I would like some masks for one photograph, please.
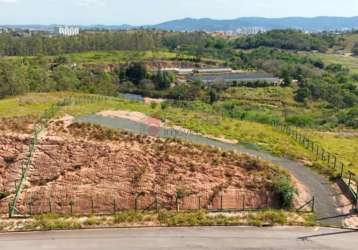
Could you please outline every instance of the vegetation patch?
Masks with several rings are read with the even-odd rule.
[[[44,214],[33,218],[15,221],[13,220],[3,220],[0,224],[0,231],[11,231],[15,230],[19,231],[42,230],[76,229],[116,227],[147,226],[234,226],[247,225],[260,227],[265,226],[291,225],[298,226],[315,226],[315,219],[313,215],[309,213],[301,214],[277,210],[271,210],[255,212],[229,213],[224,213],[214,214],[206,212],[202,210],[194,212],[170,212],[162,210],[158,213],[150,212],[137,212],[133,211],[121,212],[114,215],[103,216],[89,215],[91,216],[65,217],[55,214]]]

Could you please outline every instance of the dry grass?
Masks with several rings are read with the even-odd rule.
[[[301,214],[276,210],[271,210],[256,212],[246,212],[231,214],[211,214],[204,211],[190,212],[182,212],[178,213],[165,211],[163,210],[158,213],[150,212],[141,212],[129,211],[123,212],[110,216],[97,216],[65,217],[54,214],[46,214],[29,219],[17,220],[3,220],[0,224],[0,231],[22,231],[41,230],[76,229],[113,227],[150,226],[231,226],[248,225],[261,227],[262,226],[288,225],[295,226],[315,226],[315,217],[311,214]]]

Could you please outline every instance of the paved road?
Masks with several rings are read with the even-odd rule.
[[[330,185],[329,181],[301,163],[281,157],[274,156],[267,152],[260,151],[259,149],[254,149],[246,147],[242,145],[227,143],[208,138],[200,135],[187,133],[179,130],[171,129],[161,127],[154,130],[156,137],[163,137],[176,138],[192,142],[197,144],[208,145],[220,148],[224,150],[232,150],[256,156],[288,169],[295,178],[308,188],[312,196],[315,196],[316,200],[315,205],[318,222],[322,225],[340,227],[342,224],[343,215],[336,210],[339,206],[334,199],[335,194]],[[94,123],[112,128],[127,130],[131,132],[154,135],[148,131],[153,131],[147,124],[142,123],[123,118],[116,118],[97,115],[88,115],[77,119],[78,122],[83,122]]]
[[[123,250],[180,249],[190,250],[193,249],[216,249],[220,250],[239,249],[275,249],[294,250],[298,249],[333,250],[349,250],[357,249],[358,243],[358,231],[342,230],[337,229],[291,228],[262,228],[240,227],[208,227],[204,228],[165,228],[143,229],[119,229],[46,232],[26,233],[0,234],[0,250],[74,250],[111,250],[118,249]]]

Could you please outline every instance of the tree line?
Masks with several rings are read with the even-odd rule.
[[[257,48],[262,46],[293,50],[310,51],[315,50],[319,51],[324,52],[332,45],[332,41],[331,36],[315,34],[307,34],[301,31],[288,29],[286,30],[274,30],[264,33],[260,33],[256,35],[252,36],[247,36],[238,38],[233,44],[236,48],[245,49],[250,49]]]
[[[52,36],[41,34],[37,34],[27,37],[23,37],[12,34],[0,34],[0,56],[27,56],[50,55],[56,55],[89,51],[127,50],[146,51],[146,50],[167,49],[173,50],[182,47],[207,47],[216,45],[216,39],[203,32],[187,33],[171,32],[144,30],[138,30],[134,31],[112,31],[90,32],[84,32],[77,36],[68,37],[62,36]]]

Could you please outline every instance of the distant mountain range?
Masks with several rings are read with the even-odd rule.
[[[345,30],[358,29],[358,16],[354,17],[315,17],[311,18],[299,17],[275,18],[247,17],[239,18],[231,20],[217,20],[206,18],[198,19],[188,18],[170,21],[158,24],[152,25],[135,26],[129,25],[97,25],[79,26],[84,29],[88,28],[107,29],[126,29],[124,30],[139,28],[143,28],[178,31],[206,31],[210,32],[221,31],[235,31],[239,29],[252,28],[260,28],[266,30],[291,28],[314,32],[317,31],[326,31]],[[4,27],[35,30],[45,30],[45,31],[53,29],[55,25],[0,25],[0,27]]]
[[[201,30],[206,31],[234,31],[238,29],[245,28],[259,27],[268,30],[290,28],[308,31],[322,31],[343,30],[358,29],[358,16],[356,17],[321,17],[307,18],[299,17],[277,18],[269,18],[251,17],[239,18],[231,20],[217,20],[205,18],[203,19],[196,19],[188,18],[166,22],[149,27],[165,30],[186,31],[197,31]]]

